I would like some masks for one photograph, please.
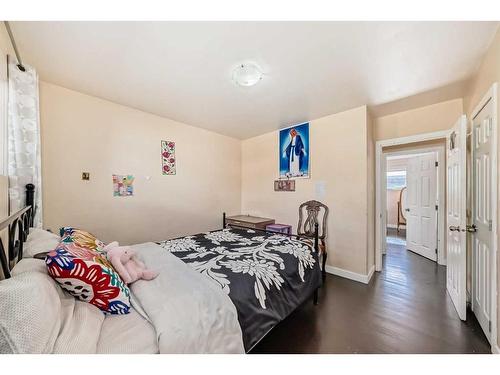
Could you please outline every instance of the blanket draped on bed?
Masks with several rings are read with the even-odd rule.
[[[277,234],[272,234],[250,230],[232,228],[160,242],[161,246],[206,277],[216,286],[227,294],[237,309],[239,322],[242,330],[245,349],[248,351],[275,326],[312,295],[321,284],[320,268],[317,255],[308,244],[293,238]]]
[[[154,243],[146,243],[133,246],[139,256],[149,268],[160,271],[159,276],[153,280],[147,281],[140,280],[131,284],[132,304],[139,311],[143,310],[156,329],[160,353],[244,353],[240,327],[238,323],[236,310],[227,295],[211,283],[207,283],[205,277],[195,272],[183,262]]]

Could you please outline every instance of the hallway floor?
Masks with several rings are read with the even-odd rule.
[[[468,312],[467,321],[460,320],[446,291],[446,268],[406,250],[404,245],[389,239],[387,253],[384,257],[382,273],[376,272],[368,285],[328,274],[326,282],[320,293],[319,306],[313,306],[312,301],[305,304],[279,325],[255,347],[252,353],[490,353],[490,347],[477,321],[472,313]]]

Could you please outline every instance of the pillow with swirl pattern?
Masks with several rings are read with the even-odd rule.
[[[79,300],[93,304],[106,313],[113,314],[128,314],[130,309],[130,290],[107,260],[104,250],[104,243],[91,234],[79,229],[64,226],[61,230],[61,241],[55,249],[47,254],[45,261],[49,275],[65,290]]]

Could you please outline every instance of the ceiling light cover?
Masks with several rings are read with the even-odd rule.
[[[246,63],[238,66],[233,72],[233,81],[237,84],[241,86],[246,87],[252,86],[256,84],[261,80],[263,76],[262,72],[259,67],[252,63]]]

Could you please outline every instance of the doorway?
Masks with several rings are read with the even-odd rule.
[[[377,195],[377,205],[384,209],[377,210],[380,214],[377,224],[379,229],[377,238],[376,265],[382,266],[382,255],[387,253],[387,242],[396,242],[408,250],[436,262],[441,265],[446,265],[446,255],[444,235],[445,189],[445,139],[442,135],[434,139],[422,142],[409,142],[380,148],[380,166],[378,174],[385,178],[379,178],[377,185],[380,189]]]
[[[405,249],[435,262],[438,261],[439,238],[441,233],[438,223],[440,202],[444,201],[443,197],[444,187],[440,186],[439,160],[445,150],[442,146],[428,147],[411,146],[399,151],[384,150],[386,165],[386,239],[385,254],[390,245],[400,245]],[[444,257],[441,253],[441,264]]]

